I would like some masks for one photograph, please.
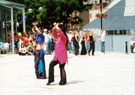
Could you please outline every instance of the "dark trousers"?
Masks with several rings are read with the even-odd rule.
[[[75,53],[75,55],[78,55],[79,53],[79,44],[78,43],[74,43]]]
[[[17,54],[22,55],[26,55],[28,53],[24,53],[20,52]]]
[[[95,49],[95,43],[93,42],[94,43],[90,43],[90,47],[89,52],[90,53],[92,49],[92,55],[94,55]]]
[[[133,53],[134,48],[135,47],[131,46],[131,53]]]
[[[61,76],[60,83],[64,82],[65,84],[66,82],[66,73],[64,68],[65,66],[65,62],[64,64],[60,64],[61,63],[57,60],[58,61],[51,61],[51,62],[49,66],[49,77],[48,82],[50,82],[50,83],[54,81],[54,66],[58,64],[59,62],[60,73],[60,78]]]

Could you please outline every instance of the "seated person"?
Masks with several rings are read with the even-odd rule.
[[[19,49],[19,55],[26,55],[27,54],[27,50],[25,46],[24,48],[24,44],[22,43],[20,48]]]
[[[32,55],[34,52],[33,45],[32,41],[30,41],[27,47],[28,55]]]

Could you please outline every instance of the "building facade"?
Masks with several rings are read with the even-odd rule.
[[[99,13],[100,13],[100,0],[88,0],[89,5],[90,4],[93,4],[92,10],[91,8],[89,11],[85,11],[81,13],[80,14],[80,15],[82,18],[84,22],[83,22],[81,27],[82,27],[86,25],[96,19],[96,14]],[[102,0],[103,10],[103,12],[107,10],[107,6],[110,4],[112,4],[110,3],[114,0]]]
[[[125,0],[114,0],[106,9],[105,13],[108,14],[108,15],[107,19],[103,18],[103,30],[105,30],[107,35],[106,36],[106,51],[111,52],[120,52],[124,53],[126,49],[126,44],[128,48],[128,53],[130,50],[130,40],[133,38],[135,38],[135,12],[134,1],[131,2],[129,1],[127,4],[127,1]],[[101,19],[97,18],[91,22],[84,27],[84,29],[90,31],[88,30],[93,29],[95,34],[96,29],[98,31],[96,37],[95,37],[97,41],[100,37],[100,36]],[[99,51],[100,51],[100,42],[96,41],[96,50]],[[127,10],[130,10],[130,12],[128,11],[127,13]],[[129,2],[131,3],[129,5]]]

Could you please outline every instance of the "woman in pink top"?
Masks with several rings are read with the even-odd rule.
[[[58,27],[59,25],[58,23],[52,30],[52,35],[56,38],[55,47],[55,52],[54,57],[51,62],[49,66],[49,77],[47,85],[50,85],[53,81],[54,83],[54,66],[58,64],[59,64],[61,79],[59,83],[59,85],[65,85],[66,83],[66,73],[64,68],[65,66],[65,64],[68,60],[67,56],[67,52],[66,47],[68,43],[68,41],[66,33],[65,33],[61,30],[62,29]]]

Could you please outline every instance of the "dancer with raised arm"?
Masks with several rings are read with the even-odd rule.
[[[66,80],[66,73],[64,68],[67,61],[68,61],[67,52],[66,48],[68,44],[68,39],[65,31],[62,30],[59,26],[59,24],[56,24],[54,28],[53,26],[52,33],[52,35],[56,38],[55,47],[55,52],[54,57],[50,63],[49,68],[49,77],[47,85],[50,85],[53,81],[54,83],[54,66],[58,64],[59,64],[60,72],[60,80],[59,85],[65,85],[67,81]]]
[[[36,44],[35,49],[35,54],[34,52],[35,60],[35,72],[37,79],[46,79],[46,72],[45,68],[44,53],[44,49],[43,51],[42,46],[44,41],[44,37],[42,32],[40,28],[36,27],[36,31],[35,38],[36,36],[35,46]]]

